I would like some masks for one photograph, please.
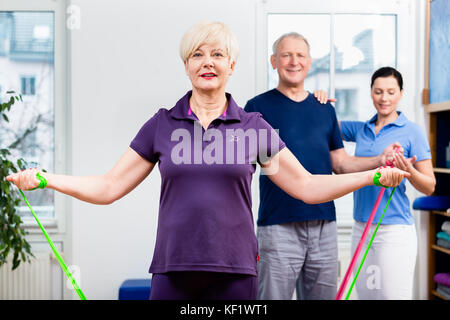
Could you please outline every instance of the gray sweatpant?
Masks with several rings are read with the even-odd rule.
[[[335,221],[314,220],[314,221],[295,222],[283,224],[258,227],[257,232],[260,259],[258,263],[258,299],[265,300],[291,300],[297,284],[297,299],[306,300],[329,300],[334,299],[337,292],[337,280],[338,272],[337,261],[338,257],[337,238],[337,229]]]

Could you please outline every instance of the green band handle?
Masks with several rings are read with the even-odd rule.
[[[379,182],[380,176],[381,178],[381,174],[380,172],[376,172],[374,175],[373,179],[373,183],[377,186],[386,188],[390,188],[388,187],[383,185]]]
[[[35,188],[28,190],[30,191],[38,189],[38,188],[43,189],[47,186],[47,182],[45,178],[39,173],[41,172],[37,172],[36,177],[40,181],[39,185]]]

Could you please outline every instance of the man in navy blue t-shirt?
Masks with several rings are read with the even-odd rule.
[[[266,175],[260,175],[260,201],[257,233],[260,259],[258,263],[258,299],[291,299],[298,279],[297,299],[334,299],[337,289],[337,232],[334,202],[310,205],[293,198],[280,189]],[[261,113],[266,121],[274,128],[279,129],[280,137],[305,168],[312,174],[325,174],[354,172],[375,168],[385,164],[386,158],[394,145],[389,146],[382,154],[376,157],[364,158],[348,156],[343,147],[339,126],[333,106],[329,103],[321,104],[314,96],[304,89],[304,81],[311,66],[311,60],[308,41],[298,33],[289,33],[282,36],[274,43],[271,64],[277,70],[279,77],[278,87],[255,97],[247,102],[244,111]]]

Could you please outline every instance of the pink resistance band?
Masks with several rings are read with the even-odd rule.
[[[385,190],[385,188],[381,188],[376,201],[366,225],[360,240],[353,256],[350,264],[347,270],[342,283],[334,300],[340,300],[342,297],[348,282],[355,266],[356,262],[368,233],[373,221],[375,215],[377,211]],[[392,168],[394,165],[392,161],[386,160],[386,165]],[[401,149],[399,147],[395,147],[395,152],[398,153]]]
[[[385,188],[381,188],[379,193],[375,204],[373,208],[362,235],[355,252],[353,256],[350,264],[346,272],[345,276],[336,296],[335,300],[339,300],[341,299],[346,287],[355,266],[358,257],[363,245],[366,238],[375,215],[377,211],[385,190]]]

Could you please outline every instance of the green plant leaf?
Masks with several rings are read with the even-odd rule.
[[[15,253],[13,259],[13,265],[12,270],[15,270],[19,266],[21,261],[18,259],[18,255],[19,254]]]
[[[10,153],[8,149],[0,149],[0,154],[4,157],[6,158],[7,155],[10,155]]]

